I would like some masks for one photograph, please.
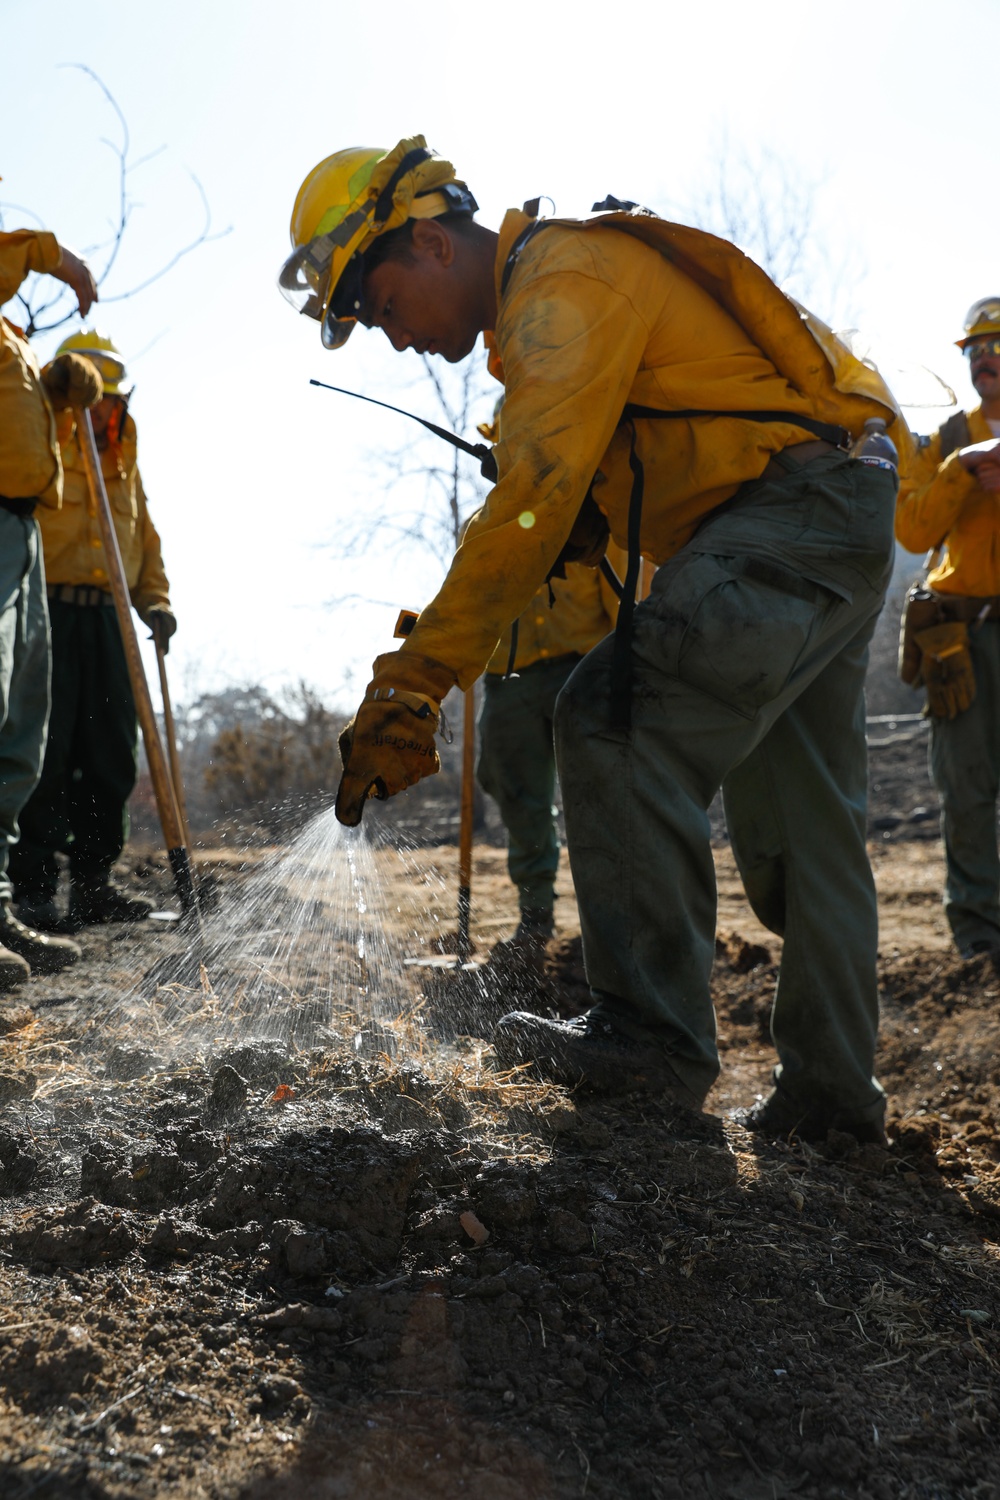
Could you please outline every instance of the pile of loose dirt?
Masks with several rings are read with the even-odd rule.
[[[398,1011],[364,1047],[363,1017],[333,1016],[322,1043],[305,1049],[269,1035],[177,1053],[170,1036],[91,1024],[97,996],[157,958],[156,932],[97,932],[82,970],[30,988],[29,1024],[0,1036],[0,1261],[0,1491],[11,1500],[113,1497],[432,1497],[477,1492],[499,1497],[815,1500],[992,1500],[1000,1495],[997,1372],[1000,1307],[1000,1065],[997,1061],[999,978],[984,958],[965,965],[936,950],[886,958],[881,1074],[893,1096],[889,1152],[833,1136],[822,1149],[760,1142],[724,1114],[696,1117],[645,1101],[610,1103],[494,1072],[485,1042],[470,1035],[442,1042],[449,985],[416,968]],[[719,943],[714,983],[725,1072],[710,1107],[749,1103],[767,1084],[775,947],[726,928]],[[564,932],[545,959],[544,1003],[568,1014],[582,999],[578,940]]]

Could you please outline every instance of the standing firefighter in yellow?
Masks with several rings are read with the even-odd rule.
[[[931,722],[931,772],[941,797],[947,869],[946,912],[957,948],[967,957],[988,950],[1000,955],[1000,858],[997,843],[997,799],[1000,794],[1000,296],[982,299],[969,310],[959,345],[970,360],[970,377],[982,404],[950,418],[918,453],[899,497],[895,532],[903,546],[912,551],[935,550],[926,584],[932,597],[916,603],[922,618],[902,663],[904,678],[926,684]]]
[[[18,909],[24,920],[47,930],[77,929],[90,923],[139,920],[149,915],[152,903],[116,888],[110,874],[127,836],[127,801],[135,782],[137,740],[135,707],[94,503],[91,497],[72,414],[59,423],[65,482],[62,508],[40,512],[52,636],[52,710],[42,776],[21,817],[21,840],[10,861]],[[65,340],[59,353],[85,355],[100,371],[104,393],[91,414],[132,604],[165,648],[175,629],[157,531],[150,518],[137,461],[136,430],[123,390],[125,365],[111,340],[86,330]],[[57,849],[69,855],[71,884],[68,919],[62,918],[55,901],[58,879]]]
[[[870,417],[887,420],[904,451],[910,438],[883,383],[730,244],[610,199],[591,220],[541,220],[510,210],[498,235],[474,222],[475,201],[450,167],[415,137],[387,152],[356,150],[327,159],[307,177],[296,202],[282,285],[319,319],[327,347],[342,345],[356,322],[384,330],[395,348],[462,360],[489,330],[505,396],[496,488],[469,527],[442,588],[399,651],[380,657],[357,717],[344,735],[345,766],[336,804],[342,822],[357,824],[369,795],[390,796],[439,768],[434,742],[442,697],[455,682],[467,689],[562,554],[594,562],[610,536],[630,554],[617,631],[582,660],[559,695],[556,748],[593,1008],[570,1024],[517,1013],[502,1020],[493,1041],[502,1061],[531,1063],[546,1077],[611,1089],[645,1088],[700,1107],[719,1071],[709,984],[717,907],[707,808],[724,782],[730,831],[749,897],[766,924],[786,937],[772,1027],[780,1060],[775,1090],[749,1117],[761,1131],[822,1136],[834,1125],[863,1139],[883,1139],[884,1096],[872,1073],[877,1023],[875,894],[865,846],[866,765],[862,690],[868,645],[889,574],[896,476],[849,458],[845,447]],[[650,596],[630,611],[640,554],[659,566]]]
[[[49,702],[49,647],[42,548],[35,513],[38,505],[56,512],[62,500],[62,472],[54,412],[70,405],[87,406],[99,399],[101,385],[91,364],[73,354],[58,357],[43,372],[22,330],[0,316],[0,991],[6,991],[35,972],[56,972],[81,956],[77,944],[35,933],[12,916],[9,857],[18,840],[18,818],[38,778],[42,763]],[[22,230],[0,234],[0,305],[9,302],[30,272],[45,273],[71,286],[84,316],[98,295],[90,270],[50,233]]]

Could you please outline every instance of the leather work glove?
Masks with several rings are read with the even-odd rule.
[[[952,719],[970,707],[976,695],[976,683],[969,647],[968,626],[960,620],[936,625],[915,634],[914,640],[922,653],[921,674],[927,689],[929,713],[936,718]]]
[[[382,801],[441,769],[434,738],[440,719],[440,702],[455,681],[452,670],[411,650],[385,654],[375,661],[373,679],[355,716],[340,734],[339,746],[344,769],[334,806],[338,820],[347,826],[357,826],[361,821],[366,800],[371,795]]]
[[[104,396],[103,382],[94,364],[85,357],[71,352],[60,355],[43,368],[41,375],[43,387],[54,410],[61,410],[67,407],[92,407]]]
[[[144,615],[144,622],[150,629],[152,633],[152,638],[164,655],[168,653],[170,640],[177,630],[177,621],[170,609],[164,606],[153,606]]]

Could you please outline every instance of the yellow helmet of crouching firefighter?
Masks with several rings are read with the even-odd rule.
[[[298,191],[291,218],[290,232],[293,249],[279,272],[279,288],[296,310],[320,321],[323,346],[336,349],[346,342],[360,314],[364,252],[378,236],[403,225],[409,219],[439,217],[450,212],[476,213],[478,205],[464,182],[458,180],[453,165],[428,149],[422,134],[401,140],[393,149],[357,147],[339,151],[321,161],[307,176]]]

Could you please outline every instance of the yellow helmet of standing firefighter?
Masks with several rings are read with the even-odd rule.
[[[343,150],[324,159],[310,172],[298,190],[289,227],[293,251],[279,271],[279,288],[296,310],[320,321],[323,346],[333,349],[345,344],[361,311],[362,257],[374,239],[412,219],[438,217],[451,212],[476,213],[478,206],[467,186],[457,178],[453,165],[428,149],[422,134],[401,140],[393,149],[357,147]]]
[[[1000,296],[988,296],[979,300],[968,310],[964,322],[964,333],[962,338],[956,341],[957,346],[963,350],[974,340],[984,337],[1000,338]]]
[[[106,395],[118,395],[126,376],[126,367],[118,350],[111,339],[92,330],[85,329],[66,338],[56,352],[56,356],[71,352],[84,355],[96,366],[101,377]]]

